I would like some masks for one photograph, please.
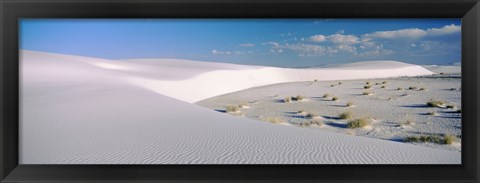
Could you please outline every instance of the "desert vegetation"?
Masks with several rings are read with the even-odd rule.
[[[229,105],[225,107],[225,111],[229,113],[233,113],[238,112],[240,111],[240,107],[237,105]]]
[[[326,98],[332,97],[331,96],[331,94],[327,94],[329,93],[325,94],[321,97]]]
[[[438,135],[427,135],[413,136],[409,136],[405,137],[404,141],[407,142],[427,142],[441,144],[451,144],[456,141],[456,137],[452,135],[448,135],[448,134],[442,137]]]
[[[347,124],[347,128],[359,128],[364,127],[368,125],[369,125],[369,120],[366,118],[357,118],[359,119],[354,119],[348,122]]]
[[[354,103],[350,101],[351,102],[347,102],[346,106],[348,107],[352,107],[354,104]]]
[[[445,102],[440,100],[434,100],[432,99],[425,104],[429,107],[443,107],[445,104]]]
[[[455,105],[451,104],[447,105],[446,104],[446,108],[451,109],[456,108]]]
[[[275,124],[282,123],[286,123],[286,120],[284,118],[277,116],[269,116],[261,118],[261,120],[272,123],[277,123]]]
[[[349,119],[353,117],[353,113],[349,111],[341,113],[338,117],[341,119]]]
[[[301,95],[296,95],[298,96],[291,96],[285,97],[283,101],[285,102],[283,103],[287,103],[295,101],[300,101],[305,100],[305,97]]]
[[[374,94],[370,91],[365,91],[361,94],[364,95],[372,95]]]
[[[434,111],[431,111],[426,113],[428,115],[437,116],[438,114],[438,113]]]

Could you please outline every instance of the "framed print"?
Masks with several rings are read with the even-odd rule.
[[[188,181],[343,181],[351,182],[442,181],[478,182],[478,89],[479,1],[310,1],[292,2],[270,1],[143,1],[2,1],[1,98],[1,182],[64,181],[116,181],[139,182]]]

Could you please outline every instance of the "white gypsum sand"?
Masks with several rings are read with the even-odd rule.
[[[202,88],[215,86],[198,84],[186,88],[190,79],[198,79],[200,75],[215,72],[216,68],[192,69],[199,73],[182,71],[182,66],[169,65],[164,67],[159,63],[153,63],[129,61],[118,61],[76,56],[28,51],[21,51],[21,94],[20,125],[20,164],[379,164],[461,164],[461,153],[377,139],[353,136],[330,132],[277,125],[221,113],[183,101],[196,101],[210,96],[202,92]],[[180,94],[162,93],[156,82],[151,86],[145,83],[137,83],[144,80],[159,82],[172,82],[177,81],[185,84],[176,88]],[[198,88],[201,95],[184,98],[183,89],[188,89],[193,96]],[[255,75],[250,66],[243,68],[238,69],[222,69],[233,72],[248,71]],[[414,66],[408,68],[428,73]],[[232,87],[227,91],[217,92],[232,92],[236,88]],[[291,70],[291,75],[302,73]],[[231,76],[241,77],[240,73]],[[265,82],[274,82],[274,78]],[[314,73],[314,70],[305,73]],[[175,84],[169,85],[174,88]],[[418,75],[423,73],[412,73]]]
[[[317,79],[318,80],[334,80],[353,79],[423,75],[432,74],[432,72],[427,70],[422,67],[415,65],[392,61],[385,61],[365,62],[332,68],[297,69],[238,65],[232,64],[204,62],[200,63],[193,61],[176,60],[166,59],[140,59],[136,60],[126,60],[130,63],[136,63],[143,66],[137,66],[136,68],[148,66],[145,72],[129,72],[136,74],[128,77],[128,81],[134,84],[167,96],[192,103],[215,96],[254,87],[286,82],[304,81]]]
[[[426,142],[407,142],[420,145],[455,151],[461,151],[461,113],[457,112],[461,107],[461,79],[455,75],[451,77],[435,75],[436,76],[373,79],[330,81],[316,81],[285,83],[271,85],[253,88],[210,98],[196,103],[203,106],[221,111],[226,105],[233,105],[247,102],[249,108],[238,111],[246,118],[261,120],[266,117],[280,117],[284,119],[284,124],[323,131],[328,131],[340,133],[403,142],[409,137],[442,137],[446,135],[454,135],[458,139],[453,143],[448,145],[441,142],[434,143]],[[347,127],[348,121],[364,117],[372,123],[364,128],[355,128],[351,129]],[[316,115],[324,121],[322,126],[310,124],[314,119],[306,115],[310,113]],[[295,102],[284,102],[285,97],[302,95],[306,100]],[[432,99],[446,102],[442,107],[430,107],[426,104]],[[345,112],[351,113],[352,119],[342,119],[338,117]],[[370,82],[372,86],[368,89],[364,89],[366,82]],[[369,91],[373,95],[363,95],[364,91]],[[436,115],[430,115],[430,113],[435,111]],[[408,89],[413,86],[418,89]],[[328,93],[330,97],[323,97]],[[332,97],[338,98],[335,102]]]

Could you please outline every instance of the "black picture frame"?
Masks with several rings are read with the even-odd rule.
[[[37,0],[0,0],[0,70],[0,182],[176,182],[282,182],[443,182],[479,182],[479,133],[479,115],[480,27],[480,4],[478,0],[302,0],[298,1],[262,0],[143,0],[139,1],[129,0],[106,1],[102,0]],[[22,165],[18,165],[19,75],[19,65],[18,18],[462,18],[462,165]]]

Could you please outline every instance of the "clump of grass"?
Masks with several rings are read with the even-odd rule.
[[[365,91],[361,94],[366,95],[373,95],[372,92],[368,91]]]
[[[284,98],[284,103],[287,103],[292,102],[292,97],[289,96],[289,97]]]
[[[315,79],[314,78],[314,82],[317,82],[319,80]]]
[[[379,82],[375,83],[375,85],[380,85],[382,83],[377,83]]]
[[[296,113],[301,114],[305,114],[306,112],[302,109],[303,110],[300,110]]]
[[[359,128],[364,127],[368,125],[369,125],[369,120],[365,118],[360,118],[352,120],[347,123],[347,128]]]
[[[327,93],[328,94],[325,94],[321,97],[326,98],[331,97],[331,95]]]
[[[431,136],[420,136],[419,139],[421,142],[427,142],[440,143],[442,142],[441,137],[437,136],[429,135]]]
[[[386,86],[382,85],[384,86],[381,86],[382,89],[386,88]]]
[[[337,85],[332,84],[329,86],[334,87]]]
[[[292,100],[297,101],[303,100],[306,98],[304,96],[298,95],[296,97],[292,97]]]
[[[410,85],[409,90],[416,90],[418,88],[415,86],[411,86]]]
[[[332,101],[336,101],[340,99],[339,98],[335,96],[332,98]]]
[[[263,117],[262,120],[267,122],[279,124],[277,123],[284,123],[286,122],[285,119],[282,118],[278,116],[270,116],[266,117]]]
[[[349,107],[351,107],[355,104],[352,102],[347,102],[346,106]]]
[[[372,83],[368,81],[367,80],[366,85],[370,85]]]
[[[438,115],[438,113],[434,111],[430,111],[432,112],[428,112],[427,115],[431,115],[434,116]]]
[[[314,113],[309,113],[304,117],[307,119],[312,119],[318,117],[318,115]]]
[[[455,112],[459,113],[462,113],[462,109],[459,109]]]
[[[444,101],[436,100],[430,100],[430,101],[426,103],[428,107],[441,107],[446,104],[445,103]]]
[[[364,89],[370,89],[371,87],[371,85],[368,85],[364,86]]]
[[[423,88],[423,87],[418,90],[420,91],[426,91],[426,88]]]
[[[405,90],[403,88],[399,87],[398,86],[397,90]]]
[[[401,126],[413,126],[415,124],[413,120],[408,120],[405,122],[401,123]]]
[[[318,119],[314,119],[311,121],[310,122],[315,125],[322,126],[323,124],[323,119],[319,118]]]
[[[241,108],[248,108],[248,106],[247,102],[243,102],[239,104],[238,107]]]
[[[451,104],[450,104],[445,107],[451,109],[455,108],[455,106]]]
[[[305,97],[300,95],[298,95],[294,97],[290,96],[289,96],[284,99],[284,103],[286,103],[294,101],[300,101],[305,99]]]
[[[420,140],[420,138],[416,136],[409,136],[405,137],[404,141],[407,142],[419,142]]]
[[[445,74],[442,72],[438,74],[443,75]]]
[[[383,81],[382,84],[387,84],[388,82],[387,81]]]
[[[338,117],[342,119],[349,119],[353,117],[353,113],[348,111],[346,112],[341,113]]]
[[[239,109],[238,105],[229,105],[225,107],[226,111],[227,112],[232,113],[236,112],[239,112],[240,107]]]
[[[440,144],[452,144],[455,140],[456,142],[456,137],[452,135],[446,135],[442,138],[441,136],[435,135],[423,135],[419,136],[409,136],[405,137],[404,141],[407,142],[428,142]]]
[[[338,85],[342,85],[344,83],[342,82],[338,82]]]
[[[456,142],[456,137],[452,135],[445,135],[444,138],[443,142],[445,143],[443,144],[452,144],[455,140]]]

